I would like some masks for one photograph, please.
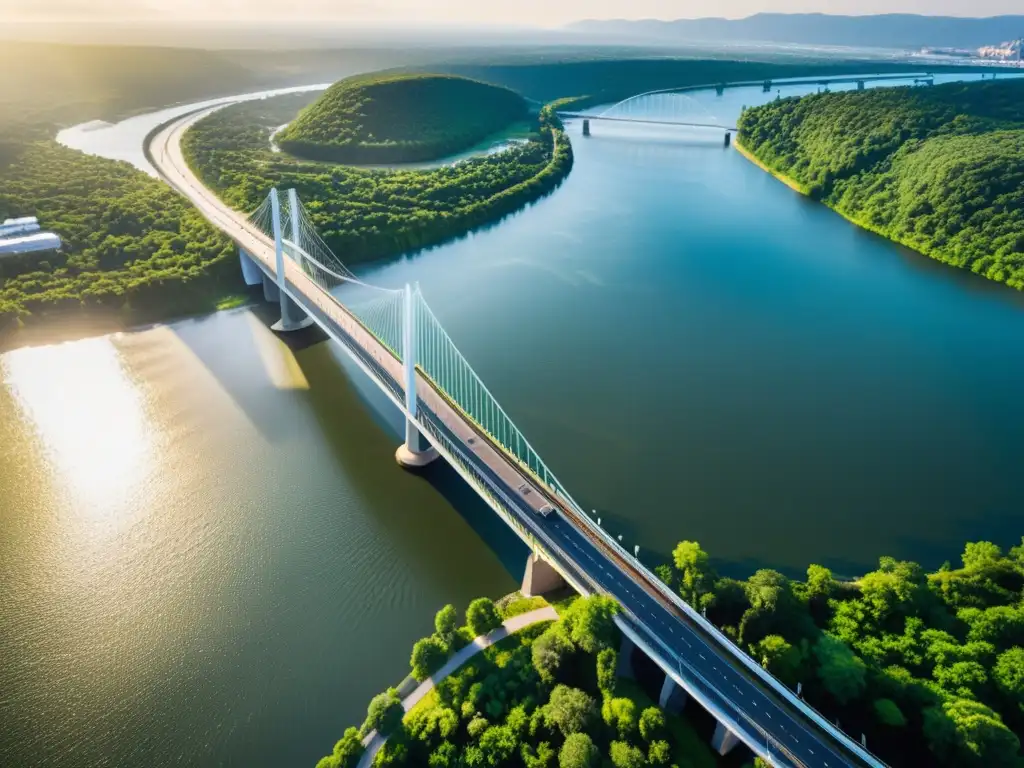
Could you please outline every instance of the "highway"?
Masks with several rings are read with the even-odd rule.
[[[459,472],[489,498],[493,506],[525,540],[534,542],[578,590],[611,594],[625,609],[625,620],[632,631],[653,650],[653,658],[758,754],[771,758],[774,765],[831,768],[848,765],[884,765],[849,743],[843,744],[762,679],[738,663],[721,637],[714,637],[640,570],[633,558],[599,535],[580,510],[544,485],[472,423],[430,380],[417,370],[418,427]],[[178,118],[151,134],[146,151],[163,179],[193,202],[210,222],[228,234],[272,276],[275,268],[274,245],[241,214],[230,209],[193,175],[182,155],[180,143],[186,129],[218,106]],[[343,346],[401,410],[404,402],[402,364],[337,299],[314,284],[297,263],[285,259],[285,289],[336,342]],[[536,511],[547,502],[556,506],[558,513],[542,518]]]

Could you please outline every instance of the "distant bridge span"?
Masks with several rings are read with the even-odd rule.
[[[563,118],[578,118],[588,120],[594,120],[648,124],[679,126],[684,127],[707,128],[735,132],[737,127],[713,123],[707,123],[684,121],[677,121],[669,119],[655,119],[624,117],[619,117],[568,112],[558,112],[559,116]]]

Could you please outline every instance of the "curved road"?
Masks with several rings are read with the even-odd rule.
[[[417,389],[420,411],[419,426],[467,480],[473,482],[523,538],[540,543],[564,575],[583,591],[608,593],[627,609],[625,623],[631,634],[650,649],[656,662],[758,754],[777,765],[834,768],[846,765],[884,765],[849,742],[842,743],[735,659],[735,653],[667,596],[629,557],[599,535],[577,509],[544,487],[480,432],[423,376],[418,376]],[[152,135],[147,148],[152,163],[168,183],[191,200],[209,221],[222,230],[273,274],[274,250],[268,239],[200,183],[188,167],[181,152],[180,140],[190,125],[224,104],[177,118]],[[297,264],[286,258],[285,281],[287,292],[376,380],[401,410],[403,403],[401,364],[334,299],[313,283]],[[545,503],[553,503],[560,513],[541,518],[536,510]]]

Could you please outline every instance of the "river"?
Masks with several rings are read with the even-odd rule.
[[[660,562],[679,538],[699,539],[725,573],[743,574],[769,565],[797,575],[811,561],[850,575],[871,567],[882,553],[936,565],[957,557],[965,540],[1019,541],[1024,505],[1016,441],[1024,431],[1024,303],[1020,294],[898,248],[799,196],[721,144],[721,133],[594,123],[588,140],[571,124],[576,166],[558,191],[495,226],[436,249],[366,271],[366,278],[394,286],[415,279],[455,342],[568,489],[649,562]],[[272,310],[259,306],[120,335],[12,351],[0,357],[0,523],[0,764],[20,766],[311,766],[361,714],[370,695],[402,679],[413,639],[428,633],[437,607],[510,591],[517,584],[526,550],[448,469],[435,465],[424,478],[401,471],[392,457],[401,429],[396,412],[330,342],[290,349],[268,330]],[[746,89],[693,96],[723,120],[773,95]]]

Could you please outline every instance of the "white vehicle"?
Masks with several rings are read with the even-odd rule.
[[[549,504],[545,504],[538,509],[537,512],[540,516],[546,517],[550,515],[554,511],[554,507]]]

